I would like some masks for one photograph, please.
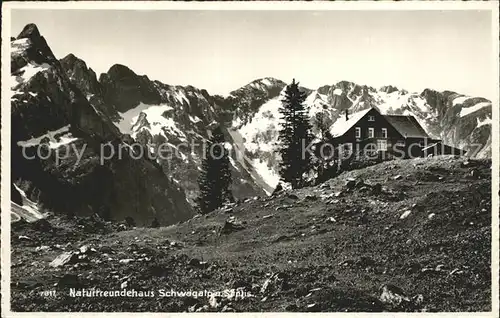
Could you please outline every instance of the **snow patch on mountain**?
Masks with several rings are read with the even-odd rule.
[[[268,152],[269,151],[273,151],[275,142],[277,141],[279,126],[282,121],[279,109],[281,106],[281,100],[277,97],[270,100],[260,107],[258,112],[254,116],[247,124],[240,127],[241,122],[239,118],[233,121],[232,127],[239,127],[238,131],[244,139],[245,148],[249,151],[253,153],[260,151]]]
[[[461,109],[460,113],[460,117],[463,117],[475,112],[485,107],[488,107],[492,105],[491,102],[480,102],[470,107],[466,107]]]
[[[270,187],[275,188],[279,182],[280,178],[279,174],[268,166],[268,163],[258,158],[256,158],[251,161],[252,165],[258,174]],[[269,191],[268,194],[270,194]]]
[[[138,106],[123,113],[119,113],[121,120],[115,124],[123,134],[129,134],[134,138],[136,137],[137,133],[143,129],[148,130],[153,135],[162,135],[168,139],[167,133],[173,135],[182,140],[186,140],[186,135],[178,126],[176,121],[172,118],[165,117],[166,112],[173,110],[171,106],[166,104],[156,105],[149,105],[141,102]],[[141,113],[145,115],[145,119],[150,123],[149,127],[140,127],[139,123],[138,123]]]
[[[492,123],[492,119],[489,117],[488,117],[483,120],[479,120],[481,119],[477,118],[477,127],[480,127],[484,125],[491,125]]]
[[[15,89],[15,87],[22,83],[27,82],[34,76],[38,73],[45,70],[50,68],[51,66],[50,65],[46,63],[40,64],[32,63],[28,63],[28,64],[21,68],[17,71],[15,73],[11,74],[11,89]]]
[[[41,219],[46,217],[46,215],[39,210],[38,204],[29,199],[25,192],[15,184],[13,184],[16,190],[20,193],[22,201],[22,206],[20,206],[13,202],[10,204],[14,204],[20,208],[21,208],[26,212],[34,219]]]
[[[381,113],[386,114],[393,114],[399,111],[404,111],[404,108],[422,113],[427,113],[430,111],[430,107],[425,100],[416,94],[407,94],[403,92],[396,91],[389,93],[379,91],[376,99],[380,101],[380,105],[377,106]]]
[[[40,145],[44,139],[48,139],[48,145],[50,149],[56,149],[61,146],[66,145],[78,140],[78,138],[73,137],[70,131],[70,125],[66,125],[56,130],[51,131],[47,131],[47,133],[37,137],[35,137],[25,141],[18,141],[17,145],[24,148],[31,147],[35,147]]]
[[[199,117],[190,115],[189,116],[190,121],[196,124],[197,123],[202,121]]]
[[[189,101],[184,92],[182,89],[175,89],[174,95],[173,95],[178,102],[182,104],[185,102],[189,105]]]
[[[319,93],[316,91],[314,91],[306,98],[305,103],[309,109],[309,116],[312,117],[319,113],[323,113],[325,109],[329,107],[329,105],[327,101],[327,96]]]

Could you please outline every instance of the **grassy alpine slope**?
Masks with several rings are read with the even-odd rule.
[[[13,224],[12,243],[12,309],[18,311],[364,311],[491,311],[491,270],[490,266],[491,234],[491,161],[437,157],[435,158],[392,161],[345,173],[319,186],[276,195],[268,198],[254,198],[237,205],[194,218],[186,222],[162,228],[127,228],[96,220],[51,218],[30,224],[19,222]],[[117,297],[85,298],[68,296],[71,287],[106,290],[132,289],[155,292],[153,297]],[[181,291],[227,291],[223,297],[160,297],[161,289]],[[49,265],[62,252],[75,252],[66,264],[56,268]],[[230,290],[245,291],[244,297],[228,297]],[[56,296],[42,297],[40,291],[56,290]]]

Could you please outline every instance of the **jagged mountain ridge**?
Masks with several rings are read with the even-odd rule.
[[[230,93],[228,97],[212,96],[206,91],[191,87],[173,86],[150,80],[145,76],[140,76],[122,65],[114,65],[109,72],[101,75],[99,80],[107,89],[105,105],[115,105],[125,113],[120,113],[122,120],[117,122],[123,132],[130,133],[134,139],[149,141],[160,135],[162,139],[174,139],[178,145],[184,135],[190,142],[193,138],[185,136],[185,131],[194,131],[198,141],[208,138],[208,131],[203,128],[218,124],[227,126],[229,143],[234,146],[232,160],[235,179],[244,183],[245,176],[241,177],[239,172],[243,170],[251,187],[239,192],[240,183],[232,188],[240,198],[257,193],[256,189],[262,188],[269,192],[278,180],[277,167],[278,158],[275,153],[279,118],[280,96],[287,83],[271,77],[258,79]],[[376,107],[384,113],[391,114],[411,114],[415,116],[431,136],[443,139],[446,143],[471,151],[470,144],[477,142],[481,145],[476,157],[489,157],[491,144],[491,103],[483,98],[470,97],[452,92],[439,92],[427,89],[420,93],[414,93],[389,85],[379,89],[346,81],[342,81],[332,85],[325,85],[315,90],[302,87],[308,96],[306,102],[310,109],[310,114],[314,133],[320,132],[315,117],[321,113],[325,121],[330,125],[346,110],[352,113],[371,107]],[[171,168],[165,170],[182,185],[187,188],[193,199],[197,192],[195,168],[199,167],[200,161],[193,160],[188,166],[180,161],[170,164],[177,167],[186,166],[181,174],[175,174]],[[166,111],[155,115],[160,119],[154,133],[151,129],[151,115],[148,110],[153,105],[163,105]],[[114,97],[116,89],[128,96],[125,103]],[[127,116],[132,109],[134,116],[124,123],[123,115]],[[478,104],[480,108],[471,112],[466,112]],[[169,119],[167,126],[162,126],[163,119]],[[463,107],[465,115],[460,116]],[[140,118],[143,124],[135,122]],[[128,125],[130,129],[122,127]]]
[[[196,179],[201,162],[202,149],[179,147],[184,144],[200,143],[208,138],[210,129],[217,125],[223,125],[226,129],[228,146],[232,151],[233,192],[238,199],[271,192],[278,179],[277,170],[276,144],[279,119],[280,96],[287,83],[271,77],[259,79],[233,91],[226,97],[211,95],[206,90],[188,86],[173,86],[137,74],[124,65],[114,64],[108,72],[99,76],[80,59],[69,53],[60,63],[71,83],[81,91],[97,114],[107,122],[112,122],[126,141],[144,144],[168,144],[167,152],[177,154],[166,160],[154,160],[161,164],[165,173],[181,188],[185,190],[191,204],[198,191]],[[452,92],[439,92],[428,89],[419,94],[405,91],[390,85],[378,89],[346,81],[342,81],[332,85],[325,85],[313,90],[302,87],[308,96],[306,102],[310,108],[310,114],[314,132],[318,133],[316,118],[317,114],[324,114],[328,124],[333,124],[344,111],[356,112],[373,106],[388,114],[414,114],[431,135],[442,138],[446,143],[465,148],[470,144],[478,141],[482,146],[478,156],[483,157],[488,156],[491,150],[491,103],[485,99],[468,97]],[[149,149],[154,153],[158,153],[158,149]]]
[[[439,92],[428,88],[421,93],[412,93],[389,85],[378,89],[346,81],[342,81],[335,84],[322,86],[316,90],[309,90],[306,103],[309,107],[309,113],[314,133],[319,134],[317,115],[321,113],[323,122],[331,126],[346,110],[350,113],[354,113],[370,107],[376,107],[384,114],[402,114],[415,116],[431,137],[440,138],[447,144],[467,150],[471,156],[483,158],[491,156],[491,129],[492,107],[490,100],[479,97],[472,97],[449,91]],[[271,176],[276,183],[278,179],[277,164],[279,159],[274,151],[277,140],[277,129],[279,122],[280,93],[270,99],[250,115],[234,118],[232,126],[235,130],[239,131],[245,140],[244,145],[248,151],[249,157],[262,162],[261,166],[269,168],[265,173]]]
[[[155,163],[145,159],[134,160],[129,152],[123,151],[121,158],[113,157],[102,164],[102,145],[108,142],[112,143],[114,149],[121,147],[128,149],[119,131],[108,116],[102,114],[88,102],[86,93],[99,90],[99,83],[93,82],[82,92],[67,75],[64,63],[60,63],[54,56],[47,43],[34,24],[28,24],[11,43],[11,119],[12,123],[11,140],[11,169],[12,181],[32,200],[52,211],[75,215],[90,215],[97,214],[104,218],[119,221],[130,217],[139,225],[150,225],[155,218],[161,224],[170,224],[188,219],[194,214],[181,188],[172,184]],[[36,155],[37,151],[48,158],[42,159]]]
[[[140,144],[151,146],[152,156],[160,157],[155,160],[162,165],[164,171],[173,181],[184,189],[191,204],[193,204],[198,190],[197,180],[202,157],[204,153],[203,142],[209,138],[210,129],[231,120],[231,109],[223,97],[210,95],[206,90],[193,87],[174,86],[151,80],[146,76],[140,76],[124,65],[113,65],[107,73],[101,74],[98,81],[92,71],[86,67],[85,62],[69,55],[62,60],[68,75],[82,91],[93,86],[89,84],[96,81],[100,84],[97,89],[86,91],[90,103],[103,114],[107,114],[122,133]],[[265,195],[265,191],[272,191],[271,187],[264,184],[252,168],[245,166],[245,159],[233,149],[231,157],[233,179],[232,190],[237,198],[259,195]],[[234,144],[231,135],[227,132],[228,146]],[[86,74],[76,78],[74,74]],[[159,144],[165,146],[159,150]],[[159,156],[159,151],[164,155]]]

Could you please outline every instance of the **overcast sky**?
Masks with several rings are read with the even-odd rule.
[[[426,87],[442,90],[448,89],[467,94],[493,98],[495,86],[491,79],[497,66],[492,60],[492,34],[490,13],[486,11],[291,11],[136,11],[76,10],[12,10],[12,35],[16,36],[27,23],[36,23],[58,59],[71,52],[84,60],[98,73],[105,72],[115,63],[127,65],[138,74],[144,74],[168,84],[191,85],[206,89],[211,93],[226,93],[258,78],[271,76],[289,83],[294,76],[304,86],[312,88],[345,80],[377,87],[388,84],[419,92]]]

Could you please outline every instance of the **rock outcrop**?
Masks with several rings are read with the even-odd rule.
[[[120,132],[108,116],[104,115],[87,101],[85,93],[99,93],[100,86],[91,70],[73,56],[66,57],[62,63],[57,60],[35,25],[29,24],[11,44],[13,48],[11,62],[12,88],[11,109],[12,124],[11,143],[12,181],[22,188],[30,199],[55,212],[77,215],[98,214],[109,220],[122,220],[126,217],[132,217],[139,225],[150,224],[156,218],[163,224],[170,224],[190,218],[193,214],[191,206],[187,203],[183,191],[171,183],[155,162],[142,158],[134,159],[135,155],[124,142]],[[103,149],[116,151],[121,148],[127,150],[103,160]],[[76,83],[68,77],[68,73],[79,79]]]

